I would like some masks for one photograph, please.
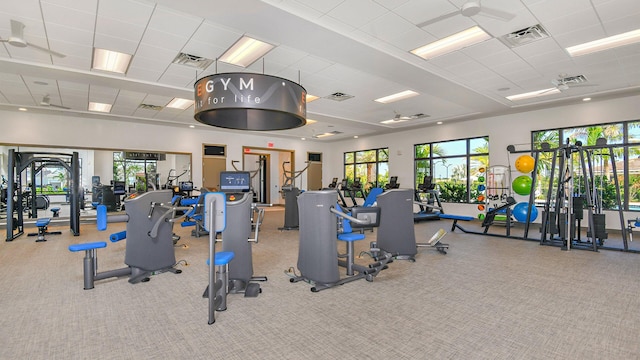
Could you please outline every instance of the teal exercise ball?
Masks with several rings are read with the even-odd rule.
[[[531,177],[525,175],[521,175],[514,179],[512,183],[512,188],[514,192],[520,195],[529,195],[531,191],[532,180]]]
[[[516,204],[512,210],[512,214],[515,219],[520,222],[527,222],[527,209],[529,203],[525,202],[521,202]],[[532,205],[531,209],[531,213],[529,217],[529,222],[534,221],[538,215],[538,211],[536,207]]]

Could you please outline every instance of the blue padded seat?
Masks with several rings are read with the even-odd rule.
[[[91,250],[100,248],[104,248],[108,245],[107,244],[106,242],[101,241],[99,242],[95,242],[83,243],[73,244],[68,247],[69,251],[74,252]]]
[[[59,217],[59,211],[62,209],[59,207],[52,207],[51,209],[50,207],[50,211],[53,213],[53,217]]]
[[[466,232],[464,228],[457,224],[458,221],[470,221],[475,220],[475,218],[470,216],[455,215],[449,214],[439,214],[439,218],[444,219],[448,219],[453,220],[451,231],[455,231],[455,228],[459,228],[461,231]]]
[[[51,219],[49,218],[40,218],[36,221],[35,225],[38,227],[44,227],[48,225],[50,223]]]
[[[365,240],[365,235],[361,233],[342,233],[338,234],[338,240],[350,242],[361,240]]]
[[[214,265],[217,266],[227,265],[235,256],[235,252],[224,251],[222,252],[216,252],[214,258]],[[206,263],[210,266],[210,259],[207,259]]]
[[[459,215],[445,214],[439,214],[439,217],[443,219],[459,220],[464,221],[471,221],[475,219],[474,217],[468,216]]]

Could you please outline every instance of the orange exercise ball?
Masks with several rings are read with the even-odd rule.
[[[529,173],[534,170],[535,161],[533,157],[529,155],[522,155],[516,159],[515,164],[516,169],[522,173]]]

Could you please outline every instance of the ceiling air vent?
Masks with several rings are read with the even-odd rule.
[[[163,107],[158,105],[146,104],[140,104],[139,107],[141,109],[148,110],[159,111],[163,109]]]
[[[207,68],[212,64],[214,60],[189,54],[184,53],[180,53],[174,58],[173,63],[187,66],[203,70]]]
[[[336,101],[343,101],[355,97],[341,92],[337,92],[335,93],[334,93],[325,97],[327,99],[328,99]]]
[[[541,25],[537,24],[505,35],[499,38],[503,43],[511,48],[523,45],[542,39],[549,37],[549,35],[545,29]]]

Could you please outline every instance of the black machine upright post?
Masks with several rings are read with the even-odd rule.
[[[70,198],[70,227],[74,236],[78,236],[80,233],[80,215],[79,202],[81,201],[80,186],[79,157],[79,152],[73,152],[71,158],[69,173],[71,175],[70,184],[71,189]]]

